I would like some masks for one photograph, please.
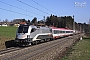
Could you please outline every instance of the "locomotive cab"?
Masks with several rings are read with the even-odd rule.
[[[30,43],[31,41],[32,43],[32,38],[30,36],[30,32],[34,32],[31,27],[32,26],[26,25],[20,25],[17,30],[16,35],[16,36],[15,40],[16,44],[23,45],[29,45]]]

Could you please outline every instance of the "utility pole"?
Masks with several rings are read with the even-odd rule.
[[[73,16],[73,30],[75,30],[75,25],[74,18],[74,14]]]
[[[80,25],[80,32],[82,32],[81,23]]]
[[[45,16],[43,17],[44,19],[44,25],[45,23]]]

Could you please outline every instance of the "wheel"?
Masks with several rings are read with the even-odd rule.
[[[46,40],[48,39],[44,39],[44,42],[48,41]]]
[[[35,41],[35,45],[39,44],[38,43],[38,41]]]
[[[31,42],[31,45],[36,45],[36,41],[32,41],[34,42]]]
[[[50,38],[50,41],[54,40],[52,39],[54,38]]]

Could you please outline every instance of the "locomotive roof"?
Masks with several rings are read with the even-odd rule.
[[[38,27],[34,25],[30,25],[24,24],[19,26],[29,26],[33,28],[40,29],[48,29],[48,27],[44,27],[40,26]]]

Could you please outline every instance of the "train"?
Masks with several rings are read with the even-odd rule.
[[[72,30],[65,28],[49,27],[47,26],[37,26],[31,25],[23,24],[19,26],[16,32],[16,34],[15,43],[20,46],[28,46],[33,44],[37,44],[39,42],[44,41],[57,39],[62,37],[69,36],[74,34],[74,30]]]
[[[74,34],[74,30],[71,30],[67,28],[63,28],[51,27],[53,36],[53,39],[57,39],[58,38],[70,36]]]

